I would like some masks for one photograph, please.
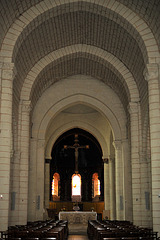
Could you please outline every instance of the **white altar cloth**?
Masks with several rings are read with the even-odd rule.
[[[73,211],[67,212],[61,211],[63,212],[59,212],[59,220],[67,220],[69,224],[88,224],[88,220],[96,220],[97,218],[97,213],[95,212],[91,212],[87,211],[89,212],[79,211]]]

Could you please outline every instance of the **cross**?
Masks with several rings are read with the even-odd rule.
[[[64,149],[70,149],[68,148],[73,149],[75,149],[75,173],[78,173],[78,149],[83,149],[81,148],[89,149],[89,145],[81,146],[80,146],[78,142],[79,142],[78,138],[78,134],[75,134],[75,137],[74,142],[75,142],[73,146],[70,146],[64,145]]]

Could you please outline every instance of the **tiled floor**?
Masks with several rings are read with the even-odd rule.
[[[68,240],[88,240],[88,239],[87,235],[69,235],[68,238]]]

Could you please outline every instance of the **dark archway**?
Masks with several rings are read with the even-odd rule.
[[[101,184],[101,195],[100,200],[103,201],[104,197],[104,173],[102,155],[102,150],[100,145],[94,136],[89,133],[88,132],[78,128],[74,128],[66,132],[58,138],[53,147],[52,152],[52,157],[50,171],[50,175],[51,177],[50,182],[52,181],[52,177],[55,172],[58,172],[60,176],[60,187],[59,192],[61,201],[71,201],[71,180],[72,176],[75,172],[75,153],[74,149],[64,149],[64,145],[73,146],[75,138],[75,134],[78,134],[78,138],[80,146],[89,145],[89,149],[82,148],[78,150],[78,171],[81,176],[82,180],[82,201],[92,201],[92,175],[97,171]],[[52,196],[50,193],[50,200],[52,200]]]

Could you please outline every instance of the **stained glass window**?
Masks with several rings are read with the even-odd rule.
[[[59,194],[58,195],[59,190],[58,192],[59,188],[58,190],[59,186],[59,182],[60,178],[58,173],[54,173],[52,183],[52,197],[53,195],[58,196]]]
[[[73,197],[75,195],[81,195],[81,178],[79,174],[74,174],[72,177],[72,193]]]
[[[94,173],[92,177],[92,192],[93,190],[92,195],[94,197],[98,195],[100,195],[100,180],[98,178],[98,173]]]

